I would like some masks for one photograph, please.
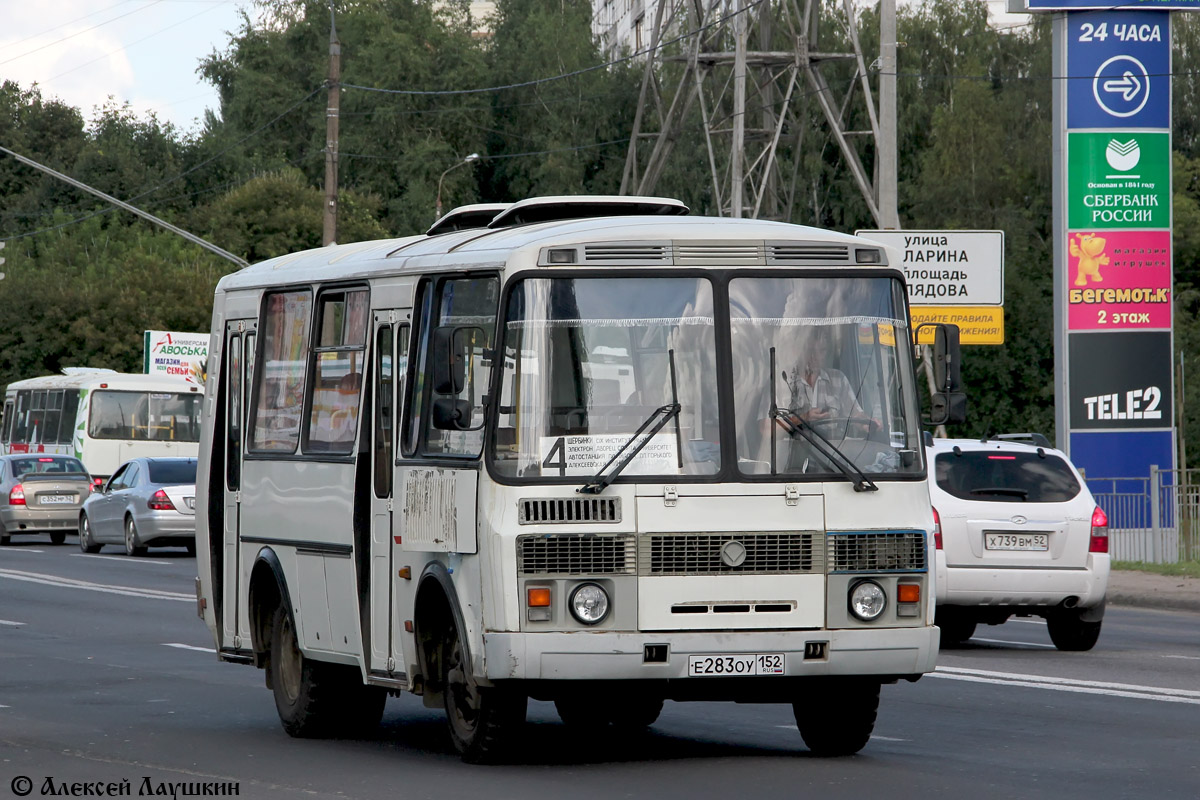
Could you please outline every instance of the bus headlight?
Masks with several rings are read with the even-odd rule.
[[[877,582],[866,580],[855,584],[850,593],[849,602],[850,612],[861,621],[871,621],[879,617],[885,609],[887,602],[886,593]]]
[[[587,625],[594,625],[603,621],[607,615],[610,607],[609,597],[602,587],[593,583],[585,583],[575,588],[570,596],[569,607],[572,614],[580,623]]]

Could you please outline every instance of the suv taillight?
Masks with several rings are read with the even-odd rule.
[[[936,508],[932,508],[934,521],[933,533],[936,550],[942,550],[943,548],[942,532],[940,522],[940,517]]]
[[[10,490],[9,499],[8,498],[9,505],[14,505],[25,506],[26,502],[23,484],[18,484]]]
[[[1096,553],[1109,553],[1108,528],[1108,520],[1104,510],[1097,506],[1093,513],[1091,521],[1091,531],[1089,547],[1089,552]]]
[[[175,507],[167,494],[164,490],[160,489],[155,492],[148,502],[148,507],[153,510],[175,510]]]

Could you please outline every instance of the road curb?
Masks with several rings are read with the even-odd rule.
[[[1200,596],[1177,597],[1142,593],[1112,592],[1111,589],[1107,596],[1107,602],[1111,605],[1138,608],[1145,608],[1200,613]]]

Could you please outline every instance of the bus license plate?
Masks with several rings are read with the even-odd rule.
[[[57,504],[71,504],[75,503],[75,496],[69,495],[41,495],[38,502],[42,505]]]
[[[781,652],[768,654],[718,654],[689,656],[688,671],[689,677],[762,676],[784,674],[785,657]]]
[[[1048,551],[1048,533],[1031,534],[986,533],[985,538],[985,547],[989,550],[1030,551]]]

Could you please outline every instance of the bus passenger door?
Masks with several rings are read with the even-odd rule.
[[[404,581],[394,560],[393,532],[394,502],[394,470],[399,413],[403,397],[402,387],[407,365],[408,335],[408,312],[404,310],[377,311],[374,316],[373,414],[371,450],[372,458],[372,514],[369,611],[370,625],[369,668],[372,673],[404,673],[406,669],[400,638],[395,632],[397,584]]]
[[[242,581],[240,534],[241,478],[244,454],[245,427],[249,388],[252,382],[254,344],[257,322],[252,320],[238,320],[227,323],[224,365],[226,376],[225,462],[225,471],[222,591],[222,623],[221,641],[224,648],[242,649],[249,646],[249,629],[247,611],[239,601]]]

